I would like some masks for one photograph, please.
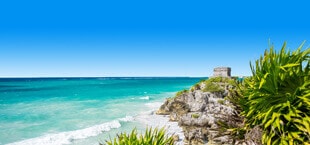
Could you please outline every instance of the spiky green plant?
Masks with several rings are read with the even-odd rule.
[[[238,112],[238,114],[244,110],[248,110],[247,107],[248,109],[247,101],[243,95],[244,94],[245,86],[245,80],[246,80],[250,77],[247,77],[241,80],[237,80],[237,78],[234,83],[231,83],[232,85],[231,89],[229,89],[228,97],[227,95],[224,99],[228,100],[232,105],[234,109]]]
[[[262,56],[255,62],[255,66],[250,64],[253,76],[245,81],[245,85],[244,96],[247,101],[246,107],[244,109],[243,113],[246,118],[246,125],[250,127],[257,125],[261,125],[263,129],[263,135],[262,140],[263,144],[284,144],[294,145],[301,144],[310,144],[310,66],[310,55],[310,49],[302,50],[303,43],[297,50],[291,52],[286,50],[286,44],[285,42],[282,48],[279,52],[275,51],[273,46],[271,46],[269,51],[266,50],[264,56]]]
[[[110,140],[105,142],[106,145],[172,145],[175,143],[171,135],[170,137],[166,136],[165,128],[158,129],[158,128],[153,129],[151,128],[147,128],[143,136],[141,133],[140,135],[137,133],[137,129],[133,129],[130,134],[122,133],[118,135],[114,139],[110,139]],[[104,145],[102,144],[100,143],[100,145]]]

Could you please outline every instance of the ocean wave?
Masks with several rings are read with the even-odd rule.
[[[97,125],[82,129],[73,131],[63,132],[55,134],[50,134],[34,138],[28,139],[21,141],[8,144],[6,145],[56,145],[71,144],[74,140],[83,139],[90,137],[99,135],[100,133],[110,131],[111,129],[120,128],[121,126],[120,121],[125,122],[133,121],[135,119],[131,116],[127,116],[125,117],[120,119],[105,123]]]
[[[124,122],[129,122],[134,120],[134,117],[132,116],[127,116],[118,120]]]
[[[144,96],[146,97],[141,97],[138,99],[145,100],[149,100],[151,98],[148,96]]]
[[[135,98],[133,97],[129,99],[133,100],[137,99],[144,100],[150,100],[150,97],[148,96],[144,96],[144,97]]]

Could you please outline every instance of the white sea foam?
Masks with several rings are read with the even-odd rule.
[[[183,141],[185,137],[184,136],[183,130],[179,127],[177,122],[170,122],[168,116],[158,115],[157,115],[153,112],[149,113],[148,111],[147,113],[143,113],[135,117],[135,120],[139,122],[144,124],[149,127],[158,127],[160,128],[165,127],[167,132],[167,135],[178,135],[180,139],[176,144],[177,145],[182,145],[184,144]]]
[[[132,116],[127,116],[118,120],[120,121],[127,122],[135,120],[134,119],[134,117]]]
[[[143,97],[135,98],[133,97],[129,99],[135,100],[136,99],[145,100],[149,100],[151,98],[149,96],[145,96]]]
[[[148,96],[144,96],[146,97],[141,97],[138,99],[145,100],[149,100],[151,98]]]
[[[105,123],[86,128],[78,130],[73,131],[63,132],[55,134],[50,134],[38,137],[25,140],[8,144],[6,145],[58,145],[69,144],[73,142],[74,140],[83,139],[90,137],[99,135],[100,133],[109,131],[112,129],[121,127],[121,125],[119,121],[126,122],[132,121],[135,119],[131,116],[127,116],[125,117],[120,119]]]

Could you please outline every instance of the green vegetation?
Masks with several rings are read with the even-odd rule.
[[[210,93],[219,92],[223,93],[224,92],[226,87],[229,86],[235,86],[235,79],[233,79],[225,77],[213,77],[206,80],[202,82],[205,84],[205,87],[201,90],[205,92],[212,92]]]
[[[217,123],[218,126],[219,124],[219,128],[217,130],[224,135],[225,135],[227,130],[228,132],[229,130],[230,134],[234,140],[243,140],[244,138],[245,132],[246,134],[246,129],[242,127],[238,127],[237,123],[236,122],[239,122],[235,120],[233,120],[235,121],[233,122],[237,124],[227,124],[229,123],[219,120]],[[233,119],[234,118],[226,118],[229,120]]]
[[[169,100],[170,100],[170,101],[177,97],[183,95],[181,94],[187,93],[190,91],[185,89],[181,91],[179,91],[177,92],[174,97],[170,97],[166,99]]]
[[[190,90],[201,89],[203,82],[205,86],[202,91],[215,92],[224,92],[225,87],[229,91],[228,96],[224,97],[234,106],[233,108],[238,112],[235,117],[226,119],[227,121],[218,121],[219,129],[224,135],[229,132],[234,142],[247,140],[245,136],[250,136],[251,140],[258,144],[275,145],[281,144],[286,145],[310,145],[310,63],[310,49],[302,50],[303,43],[297,50],[291,52],[286,50],[286,42],[278,53],[271,45],[269,52],[267,49],[262,57],[255,62],[255,65],[250,64],[253,76],[242,79],[236,79],[216,77],[201,81],[192,87]],[[166,137],[164,129],[147,129],[145,135],[138,136],[135,128],[129,135],[123,133],[116,138],[105,142],[109,145],[146,145],[151,144],[158,145],[167,144],[172,145],[174,141],[171,137]],[[176,97],[188,92],[188,90],[183,90],[176,93]],[[191,118],[200,118],[199,114],[192,114]],[[218,103],[223,104],[225,100],[218,100]]]
[[[200,83],[196,83],[194,86],[191,87],[190,91],[193,92],[195,90],[200,90],[201,88],[200,84],[202,82],[198,82]]]
[[[164,128],[159,129],[157,128],[153,129],[151,128],[149,129],[147,128],[144,135],[138,135],[136,128],[135,130],[134,128],[130,134],[122,133],[115,138],[105,142],[106,145],[173,145],[174,143],[174,141],[172,137],[168,137],[165,135],[165,131]],[[101,143],[99,143],[99,145],[104,145]]]
[[[223,99],[219,99],[217,102],[220,104],[224,105],[224,100]]]
[[[310,49],[303,51],[301,50],[302,45],[295,51],[291,52],[286,50],[286,44],[285,42],[281,50],[278,54],[271,45],[270,51],[265,51],[264,56],[261,56],[260,59],[255,62],[255,66],[250,64],[253,76],[245,80],[245,86],[242,91],[244,97],[240,103],[243,109],[242,113],[245,117],[246,128],[247,127],[251,128],[258,125],[262,127],[263,131],[262,142],[267,145],[280,144],[289,145],[310,144],[310,65],[310,55]]]
[[[207,92],[212,92],[210,93],[219,92],[224,92],[224,88],[220,86],[217,82],[213,81],[213,79],[209,79],[204,82],[205,84],[205,86],[202,91]]]
[[[234,82],[234,79],[226,77],[212,77],[205,81],[206,82],[221,83],[232,84],[234,84],[235,80]]]
[[[235,80],[234,84],[232,84],[232,89],[229,89],[228,97],[227,95],[224,99],[229,101],[234,107],[233,107],[239,114],[245,109],[249,106],[247,104],[246,106],[247,100],[246,101],[245,97],[243,97],[245,88],[245,80],[249,79],[250,78],[246,78],[242,80],[242,81],[238,79]]]
[[[188,92],[190,92],[188,90],[184,89],[184,90],[177,92],[175,96],[176,97]]]
[[[254,141],[258,144],[265,144],[269,145],[278,144],[297,145],[301,144],[310,145],[310,70],[310,55],[310,49],[309,48],[302,52],[302,45],[296,50],[292,52],[286,50],[286,46],[285,42],[282,48],[278,53],[274,50],[273,46],[262,56],[255,63],[255,65],[250,64],[253,76],[245,78],[241,80],[237,80],[233,86],[238,89],[230,89],[228,95],[225,99],[229,100],[239,114],[238,115],[242,120],[234,120],[233,124],[228,124],[224,122],[217,122],[223,131],[229,131],[235,141],[244,141],[248,139],[244,136],[250,136],[250,140]],[[254,137],[251,132],[255,134]]]
[[[202,90],[205,92],[212,92],[210,93],[219,92],[224,92],[224,89],[220,87],[220,85],[213,83],[207,83],[206,87]]]
[[[192,119],[193,118],[197,118],[196,119],[200,117],[200,115],[198,114],[191,114]]]

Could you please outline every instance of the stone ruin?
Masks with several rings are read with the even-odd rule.
[[[231,68],[229,67],[216,67],[215,69],[214,67],[214,72],[213,77],[231,77]]]

